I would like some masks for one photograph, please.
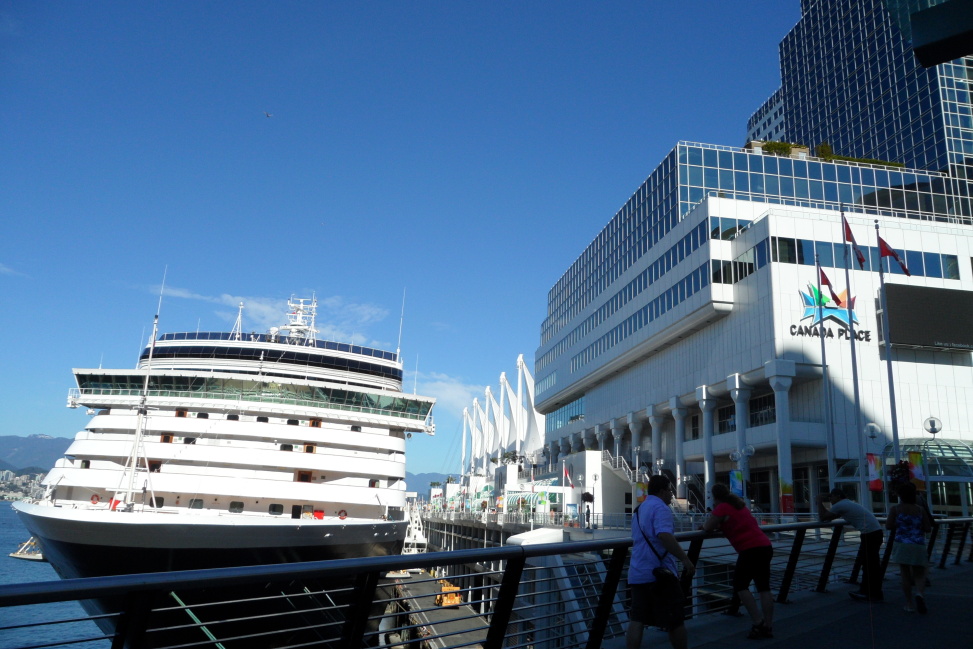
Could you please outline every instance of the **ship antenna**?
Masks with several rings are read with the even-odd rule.
[[[147,395],[149,386],[151,367],[158,331],[159,315],[161,308],[167,270],[166,266],[163,278],[157,310],[154,318],[152,334],[150,339],[149,352],[146,363],[146,372],[137,412],[137,422],[131,455],[129,459],[130,465],[129,481],[123,502],[128,506],[131,502],[138,464],[139,450],[142,444],[142,436],[144,428],[144,421],[147,414]]]
[[[239,309],[237,318],[233,327],[231,331],[231,339],[238,341],[242,339],[242,314],[244,307],[244,303],[241,301],[239,304]]]
[[[402,307],[401,305],[400,322],[399,333],[397,346],[396,357],[398,359],[400,352],[401,348],[402,332],[404,320],[405,298],[407,289],[403,288]]]

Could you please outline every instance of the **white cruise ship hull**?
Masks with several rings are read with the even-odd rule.
[[[150,512],[136,513],[51,506],[21,502],[13,504],[26,527],[40,543],[47,559],[62,578],[71,578],[282,563],[397,554],[401,551],[408,525],[407,521],[339,520],[249,518],[245,516],[178,515]]]

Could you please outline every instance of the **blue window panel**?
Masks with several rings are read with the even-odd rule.
[[[749,161],[749,168],[751,172],[764,172],[764,156],[760,155],[748,155]]]
[[[782,176],[779,178],[780,182],[780,191],[779,195],[783,197],[792,198],[794,197],[794,179],[788,176]]]
[[[824,200],[825,197],[824,192],[824,183],[819,180],[809,180],[810,190],[810,198],[816,200]]]
[[[733,169],[733,156],[732,152],[724,150],[719,150],[718,155],[719,167],[722,169]]]
[[[834,203],[839,202],[838,187],[840,186],[835,183],[831,182],[823,182],[824,188],[824,200]]]
[[[745,171],[734,171],[734,178],[735,190],[738,192],[750,192],[749,181],[749,174]]]
[[[809,179],[816,180],[822,180],[822,165],[820,162],[812,161],[807,162],[808,175]]]
[[[719,186],[719,179],[718,168],[708,166],[704,168],[704,180],[703,184],[706,189],[714,190],[718,190]]]
[[[775,175],[779,173],[779,165],[778,163],[780,159],[775,156],[768,156],[763,158],[763,164],[765,173],[770,174],[775,174]]]
[[[809,181],[804,178],[794,178],[794,194],[796,198],[802,199],[806,199],[810,198],[809,189]]]
[[[721,190],[732,191],[734,190],[733,177],[733,173],[732,169],[726,169],[722,168],[719,170],[720,188]]]
[[[777,261],[784,263],[797,264],[797,249],[795,240],[791,238],[777,237]]]
[[[822,267],[834,267],[834,256],[833,247],[831,242],[826,242],[818,241],[815,245],[815,251]]]
[[[701,187],[691,187],[689,191],[689,201],[691,204],[695,204],[702,200],[705,195],[705,190]]]
[[[925,272],[926,277],[943,278],[943,272],[940,254],[937,253],[923,252]]]
[[[793,174],[795,178],[801,178],[808,179],[808,166],[806,161],[800,160],[795,160],[792,162],[793,170]]]
[[[702,167],[696,166],[689,166],[688,169],[689,173],[688,178],[688,184],[692,186],[696,186],[700,187],[703,186],[703,171]]]
[[[764,178],[763,174],[757,173],[751,173],[749,176],[749,181],[750,191],[756,193],[764,193],[765,189],[764,182]]]
[[[720,239],[721,226],[719,217],[710,217],[710,239]]]
[[[954,255],[944,255],[940,255],[943,263],[943,272],[944,278],[958,280],[960,279],[958,257]]]
[[[836,165],[832,164],[821,164],[820,167],[823,174],[823,179],[826,181],[837,181],[837,174]]]
[[[915,276],[922,276],[925,274],[922,253],[918,251],[910,251],[906,251],[906,255],[905,259],[911,273]]]
[[[714,168],[718,166],[717,163],[717,154],[716,150],[707,148],[702,150],[703,156],[703,167],[710,167]]]
[[[775,175],[765,175],[765,186],[766,184],[765,193],[769,196],[780,196],[779,177]]]
[[[793,177],[793,169],[792,160],[788,158],[778,158],[779,175],[782,177],[789,176]]]
[[[891,258],[887,258],[889,266],[889,270],[892,274],[901,275],[905,274],[898,262]],[[907,259],[904,250],[895,250],[901,259]],[[907,266],[909,261],[906,261]],[[910,271],[911,273],[911,266]]]
[[[758,269],[764,267],[768,262],[768,240],[764,239],[756,244],[756,264]]]
[[[686,147],[686,151],[689,164],[693,165],[697,165],[701,166],[703,163],[703,150],[698,147]]]
[[[840,166],[835,166],[837,172],[838,180],[843,183],[848,183],[852,182],[851,172],[851,168],[847,166],[842,165]]]
[[[797,239],[797,248],[798,264],[805,265],[815,265],[815,249],[814,242],[809,240]]]
[[[724,217],[720,219],[721,223],[721,239],[726,240],[731,240],[738,230],[738,223],[736,219]]]

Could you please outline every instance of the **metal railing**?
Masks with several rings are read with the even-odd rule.
[[[599,649],[603,639],[624,636],[629,601],[626,580],[630,538],[489,548],[304,563],[78,579],[0,587],[0,647],[54,647],[119,648],[260,647],[293,648],[311,646],[332,649],[388,648],[411,643],[420,648],[481,646],[487,649]],[[858,535],[843,528],[840,522],[794,522],[763,527],[773,542],[772,586],[780,603],[796,590],[824,591],[839,581],[854,581],[858,571]],[[731,605],[731,576],[736,554],[723,536],[689,532],[676,535],[698,567],[686,613],[688,619],[715,614]],[[929,545],[931,558],[944,568],[950,558],[960,563],[973,518],[938,520]],[[74,601],[102,602],[97,614],[79,615],[50,605]],[[460,601],[439,600],[446,590]]]

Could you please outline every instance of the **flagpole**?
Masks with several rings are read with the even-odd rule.
[[[894,387],[892,361],[889,333],[888,309],[884,276],[884,257],[880,254],[879,272],[882,310],[882,323],[889,389],[894,460],[896,466],[901,459],[900,454],[896,404]],[[875,228],[878,239],[881,240],[879,233],[879,222],[875,219]]]
[[[853,300],[850,282],[850,246],[845,246],[845,270],[847,293],[846,305],[850,339],[853,381],[854,409],[855,418],[853,430],[858,443],[859,501],[864,507],[867,491],[863,435],[861,416],[860,391],[859,387],[856,346],[857,338],[854,327],[854,317],[851,305]],[[845,241],[855,246],[854,238],[847,223],[842,206],[841,215],[845,231]],[[867,509],[871,510],[870,502]]]
[[[818,255],[815,255],[817,274],[818,323],[821,345],[822,379],[824,402],[826,413],[827,458],[829,477],[829,489],[833,489],[835,485],[834,481],[836,469],[835,462],[835,445],[831,390],[829,372],[826,357],[823,310],[824,302],[821,290],[821,276],[822,272]]]

